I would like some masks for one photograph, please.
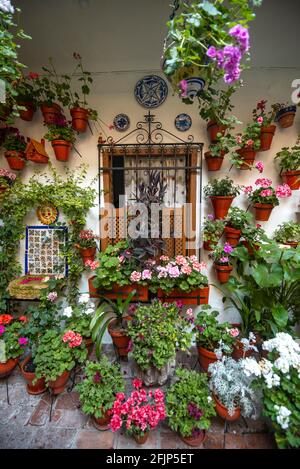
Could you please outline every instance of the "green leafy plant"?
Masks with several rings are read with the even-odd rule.
[[[268,242],[268,238],[264,230],[259,223],[255,225],[247,225],[243,227],[241,231],[242,231],[241,235],[242,239],[248,243],[251,248],[260,246],[263,242]]]
[[[74,367],[76,363],[84,363],[87,357],[87,350],[83,341],[78,340],[79,345],[74,345],[70,342],[65,340],[65,334],[60,331],[50,329],[41,337],[33,360],[35,367],[36,380],[44,377],[47,383],[50,381],[54,381],[66,371],[70,371]]]
[[[282,148],[282,150],[276,154],[275,160],[278,160],[280,166],[281,172],[288,171],[296,171],[300,169],[300,138],[298,138],[296,144],[292,147],[286,147]]]
[[[217,245],[214,249],[209,255],[213,260],[215,264],[222,265],[227,265],[225,266],[231,265],[232,262],[231,257],[234,250],[232,246],[228,243],[223,244],[225,245]]]
[[[253,222],[253,218],[251,214],[250,213],[238,208],[239,207],[230,207],[228,213],[227,217],[225,219],[226,226],[228,226],[237,230],[242,230]]]
[[[76,385],[76,389],[79,393],[79,397],[82,411],[86,414],[94,416],[96,418],[102,418],[109,409],[110,411],[116,398],[116,394],[124,391],[124,380],[118,363],[111,364],[105,354],[98,363],[88,362],[87,361],[85,369],[85,377],[83,381]]]
[[[27,144],[26,143],[25,137],[20,134],[19,130],[14,128],[10,128],[10,132],[8,133],[7,134],[3,143],[3,146],[6,151],[17,151],[24,152],[26,148]]]
[[[0,168],[0,186],[3,187],[9,188],[10,187],[13,185],[16,179],[16,174],[6,169],[2,168]]]
[[[132,342],[132,355],[141,370],[145,371],[152,367],[160,369],[176,356],[176,349],[185,350],[190,346],[191,338],[191,334],[188,330],[188,324],[186,320],[179,315],[179,308],[174,304],[164,304],[157,300],[148,306],[139,306],[136,311],[132,320],[128,322],[128,333]]]
[[[48,127],[48,131],[45,135],[45,139],[46,139],[51,142],[55,140],[63,140],[71,143],[75,143],[76,139],[75,131],[74,130],[70,124],[68,123],[64,117],[59,117],[54,124],[49,124]]]
[[[232,129],[235,125],[240,123],[236,117],[231,115],[230,114],[234,107],[231,101],[232,96],[240,84],[239,82],[235,85],[229,86],[227,90],[217,89],[211,86],[208,86],[207,89],[202,90],[198,97],[200,112],[200,117],[208,122],[213,122],[219,125],[225,125],[228,129]]]
[[[215,179],[209,182],[204,188],[204,194],[206,198],[214,196],[233,196],[233,197],[237,196],[240,192],[240,187],[235,185],[233,180],[232,180],[228,177],[227,177],[223,179]]]
[[[89,300],[89,294],[83,294],[79,296],[77,305],[71,306],[67,306],[64,310],[65,327],[72,330],[77,333],[78,333],[85,339],[91,338],[90,324],[93,317],[95,313],[95,307]]]
[[[274,240],[278,242],[283,244],[287,243],[296,242],[300,243],[300,226],[298,223],[294,222],[284,222],[283,224],[278,227],[274,234]]]
[[[115,328],[121,330],[127,330],[127,321],[124,320],[125,316],[128,316],[128,308],[132,298],[136,295],[136,291],[134,289],[128,296],[124,301],[119,297],[115,302],[111,301],[106,297],[105,300],[97,309],[93,318],[90,323],[90,330],[92,337],[94,343],[95,341],[96,349],[96,354],[99,358],[100,354],[100,349],[103,337],[106,330],[108,326],[112,321],[116,321]]]
[[[27,338],[22,336],[22,322],[18,320],[14,320],[12,316],[8,315],[2,315],[0,318],[0,341],[4,341],[4,348],[1,347],[0,352],[3,350],[2,354],[0,353],[0,363],[4,363],[11,359],[15,359],[20,357],[24,352],[24,346],[27,344],[28,340]]]
[[[206,349],[212,352],[217,349],[221,348],[224,352],[228,354],[232,353],[235,339],[230,332],[232,328],[228,322],[220,323],[217,319],[220,313],[216,310],[214,310],[208,305],[204,305],[199,313],[193,323],[194,324],[193,331],[196,336],[197,345]]]
[[[176,373],[178,381],[170,386],[166,395],[166,404],[168,423],[171,429],[178,432],[185,437],[198,437],[199,431],[209,429],[211,424],[210,419],[216,415],[214,407],[214,403],[209,391],[207,374],[194,371],[190,371],[185,369],[178,369]]]
[[[85,249],[96,248],[97,246],[96,240],[98,240],[99,236],[95,234],[92,230],[81,230],[79,234],[78,245],[79,248]]]
[[[223,233],[225,224],[224,220],[216,220],[214,219],[214,215],[208,215],[205,220],[204,222],[203,229],[203,240],[206,242],[210,242],[210,244],[217,244],[219,241]]]
[[[17,95],[16,99],[19,105],[19,109],[24,108],[23,104],[28,103],[32,105],[34,109],[38,106],[38,92],[36,84],[36,80],[39,75],[35,73],[31,72],[25,76],[23,73],[22,77],[16,83],[14,86]]]

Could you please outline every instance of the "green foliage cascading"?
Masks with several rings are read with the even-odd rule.
[[[59,224],[68,226],[68,237],[65,252],[69,268],[67,284],[69,302],[74,305],[78,292],[78,282],[84,269],[79,252],[75,246],[78,241],[79,232],[85,226],[87,213],[94,205],[96,191],[91,188],[91,184],[87,187],[81,187],[87,175],[87,166],[81,166],[77,175],[74,171],[66,170],[65,180],[50,164],[50,175],[35,174],[26,185],[18,179],[12,187],[5,194],[0,205],[0,311],[6,307],[5,300],[8,296],[7,287],[10,281],[21,274],[21,267],[17,259],[20,241],[25,235],[24,217],[32,210],[46,202],[51,203],[59,209],[65,216],[67,222]]]

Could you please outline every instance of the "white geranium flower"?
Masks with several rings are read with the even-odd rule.
[[[274,408],[277,412],[277,416],[276,419],[281,428],[285,430],[289,427],[289,423],[291,412],[289,409],[284,406],[281,406],[275,405]]]
[[[71,306],[67,307],[64,309],[64,315],[68,317],[71,317],[73,312],[73,310]]]
[[[261,375],[261,369],[260,365],[255,359],[247,357],[241,361],[241,364],[243,368],[243,370],[246,376],[249,377],[253,375],[257,377],[260,377]]]
[[[1,10],[6,13],[10,13],[13,14],[14,12],[14,8],[11,4],[10,0],[0,0],[0,10]]]
[[[90,301],[90,297],[89,294],[81,294],[78,301],[80,305],[81,304],[85,304],[89,302]]]
[[[86,310],[85,309],[85,314],[88,315],[93,315],[94,313],[94,308],[91,307],[89,308]]]

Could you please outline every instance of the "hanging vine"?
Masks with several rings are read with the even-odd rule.
[[[50,176],[45,174],[36,174],[24,185],[20,180],[16,180],[15,184],[6,192],[0,207],[0,310],[6,308],[5,300],[8,296],[7,287],[10,281],[21,274],[21,267],[17,259],[20,241],[25,235],[24,217],[32,210],[45,203],[51,203],[61,211],[67,221],[63,223],[56,223],[56,225],[67,226],[68,230],[68,237],[64,253],[68,262],[69,270],[67,281],[68,299],[71,305],[76,302],[78,291],[78,283],[84,268],[79,252],[75,246],[78,240],[80,230],[85,226],[87,213],[94,205],[96,190],[91,188],[92,184],[87,187],[83,187],[87,172],[86,166],[82,165],[77,173],[73,170],[66,170],[66,178],[61,177],[50,164]]]

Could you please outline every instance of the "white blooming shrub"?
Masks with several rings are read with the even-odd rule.
[[[255,389],[261,389],[263,393],[263,413],[272,420],[275,431],[275,436],[277,444],[279,448],[300,448],[300,346],[289,334],[280,332],[273,338],[263,343],[263,349],[268,352],[268,358],[262,359],[258,364],[254,359],[250,358],[243,360],[243,366],[245,375],[254,378],[253,385]]]
[[[229,357],[223,357],[223,359],[216,362],[209,366],[209,372],[211,373],[210,382],[210,388],[222,404],[227,408],[229,415],[233,415],[236,408],[239,407],[243,416],[255,419],[259,416],[260,400],[260,393],[255,390],[251,387],[251,383],[254,379],[252,375],[243,372],[244,368],[243,364],[244,360],[237,361]]]

